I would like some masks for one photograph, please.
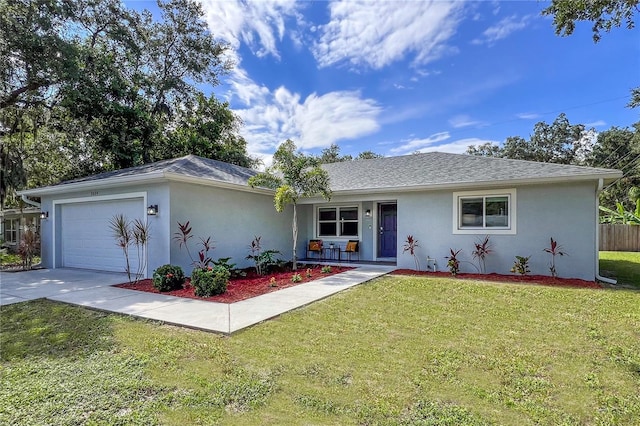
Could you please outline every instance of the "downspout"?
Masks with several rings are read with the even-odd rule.
[[[595,249],[595,260],[596,272],[595,276],[596,280],[604,282],[613,285],[617,284],[617,280],[612,279],[601,276],[599,272],[599,245],[600,237],[599,214],[599,195],[602,190],[603,186],[603,180],[601,177],[598,182],[598,186],[596,192],[596,203],[595,216],[596,220]]]
[[[21,198],[25,203],[26,203],[35,207],[41,208],[41,204],[31,200],[27,198],[27,195],[23,194],[22,193]]]

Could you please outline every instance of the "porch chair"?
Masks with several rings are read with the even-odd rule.
[[[357,240],[349,240],[347,243],[344,251],[347,257],[348,262],[353,260],[353,256],[357,256],[357,260],[359,260],[359,241]]]
[[[322,240],[314,239],[309,241],[306,252],[306,257],[310,259],[309,254],[312,253],[316,253],[319,259],[322,259],[323,253],[323,244]]]

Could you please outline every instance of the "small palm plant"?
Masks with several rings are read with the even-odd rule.
[[[419,247],[418,240],[413,237],[412,235],[408,235],[406,239],[405,243],[403,247],[403,253],[408,252],[414,259],[416,270],[419,271],[420,267],[418,256],[416,254],[416,249]]]
[[[125,257],[125,271],[130,282],[137,283],[142,276],[146,266],[146,258],[145,251],[149,238],[149,224],[137,219],[130,221],[122,214],[118,214],[113,217],[110,222],[110,227],[116,240],[116,244],[122,249]],[[134,278],[132,281],[132,274],[130,256],[130,246],[136,247],[137,269],[134,274]]]
[[[558,245],[556,241],[551,237],[550,240],[550,247],[544,249],[545,252],[551,254],[550,269],[553,278],[557,278],[557,273],[555,265],[555,260],[556,256],[563,256],[568,254],[562,250],[562,246]]]
[[[31,229],[27,229],[23,234],[20,241],[18,248],[18,253],[22,260],[22,267],[24,270],[28,270],[32,268],[33,264],[33,260],[34,256],[38,253],[40,245],[40,241],[37,234]]]
[[[178,231],[174,233],[173,239],[178,243],[180,250],[184,246],[194,268],[201,269],[207,269],[214,260],[209,255],[209,251],[215,249],[214,242],[209,235],[206,239],[200,236],[200,244],[202,248],[198,253],[197,259],[193,257],[189,249],[188,241],[193,237],[189,220],[184,223],[177,222],[178,226]]]
[[[486,273],[486,267],[485,258],[493,252],[491,245],[489,241],[489,237],[487,234],[482,241],[476,241],[474,244],[475,248],[472,254],[473,258],[478,260],[478,268],[481,273]]]

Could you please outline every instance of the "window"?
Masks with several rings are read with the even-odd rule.
[[[347,237],[358,236],[359,220],[358,207],[354,206],[346,206],[342,207],[324,207],[318,208],[317,219],[318,217],[317,229],[319,237],[338,237],[342,236]]]
[[[17,243],[17,238],[19,223],[19,219],[13,219],[5,221],[5,231],[4,236],[5,242],[10,243]]]
[[[480,191],[454,193],[454,233],[465,234],[483,233],[492,234],[515,234],[515,189],[508,190],[490,191],[478,192]]]

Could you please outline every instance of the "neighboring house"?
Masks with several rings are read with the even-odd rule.
[[[400,268],[414,268],[414,259],[401,250],[408,234],[419,240],[418,254],[422,269],[426,269],[427,257],[434,259],[438,270],[446,270],[446,258],[450,249],[461,249],[462,272],[472,272],[473,243],[489,234],[493,252],[486,259],[487,272],[509,273],[516,255],[531,256],[530,265],[533,274],[548,274],[549,255],[543,251],[552,236],[569,254],[556,262],[559,276],[593,280],[597,273],[597,239],[598,193],[603,186],[622,176],[620,171],[614,170],[440,153],[428,153],[323,165],[329,174],[333,196],[329,202],[319,199],[300,199],[298,211],[299,231],[298,258],[305,258],[308,239],[319,239],[343,248],[348,240],[359,240],[359,260],[394,263]],[[262,236],[263,248],[280,250],[285,258],[291,258],[291,209],[279,214],[273,208],[273,191],[248,187],[247,181],[256,171],[194,156],[188,156],[20,192],[26,197],[41,197],[41,209],[50,213],[42,225],[42,262],[45,267],[73,267],[117,271],[123,270],[123,257],[109,229],[109,220],[120,212],[130,218],[147,219],[151,226],[147,275],[163,263],[179,264],[190,274],[189,257],[172,239],[179,222],[191,221],[194,236],[212,236],[216,243],[213,258],[230,256],[239,267],[249,266],[246,256],[253,236]],[[148,206],[157,206],[158,214],[151,216],[146,214]],[[191,251],[196,254],[197,238],[192,238]]]
[[[35,207],[26,207],[22,209],[10,209],[0,210],[0,245],[14,250],[16,250],[24,232],[29,229],[38,233],[40,229],[40,209]]]

